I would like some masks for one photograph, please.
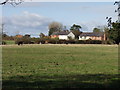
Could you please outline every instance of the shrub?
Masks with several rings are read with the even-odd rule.
[[[66,44],[66,40],[59,40],[58,43],[61,44]]]
[[[80,44],[85,44],[85,40],[79,40],[75,43]]]
[[[111,40],[106,40],[108,41],[103,41],[102,44],[111,44],[109,45],[114,44],[115,44],[115,42]]]
[[[15,44],[19,44],[17,43],[22,42],[25,44],[30,44],[31,43],[31,39],[29,38],[24,37],[22,38],[18,38],[15,40]]]
[[[29,45],[30,44],[35,44],[35,42],[34,41],[30,41]]]
[[[19,42],[23,42],[22,38],[18,38],[15,40],[15,44],[18,44]]]
[[[30,44],[31,40],[29,37],[23,37],[22,40],[24,43],[25,44]]]
[[[90,44],[102,44],[102,41],[98,40],[90,40]]]
[[[77,43],[75,44],[102,44],[102,41],[98,40],[80,40],[75,42]]]
[[[65,43],[71,44],[75,44],[77,42],[74,40],[69,40]]]
[[[6,42],[4,41],[2,41],[2,45],[6,45]]]
[[[45,40],[44,39],[40,39],[40,41],[39,39],[37,43],[40,44],[38,43],[45,44]]]
[[[57,40],[51,39],[47,41],[49,42],[48,43],[54,44],[58,43],[55,41]]]
[[[55,44],[59,44],[59,39],[55,38],[53,39],[46,40],[49,42],[47,43]]]

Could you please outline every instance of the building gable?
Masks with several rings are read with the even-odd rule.
[[[98,33],[88,32],[87,33],[83,33],[79,36],[79,40],[89,40],[87,39],[96,40],[105,40],[105,34],[101,32],[102,33]]]
[[[60,31],[54,32],[51,36],[51,38],[55,38],[58,37],[60,39],[69,40],[69,37],[73,39],[75,38],[75,35],[71,32],[67,31],[69,30],[63,30],[65,31]]]

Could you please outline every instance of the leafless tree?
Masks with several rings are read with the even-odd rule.
[[[111,30],[112,24],[112,17],[106,17],[108,24],[108,26]]]
[[[49,24],[49,37],[53,32],[60,31],[63,29],[63,25],[61,23],[57,22],[53,22]]]
[[[12,5],[13,6],[15,6],[20,4],[25,0],[1,0],[0,3],[0,5],[4,5],[8,3]]]
[[[118,18],[117,22],[120,23],[120,1],[116,1],[114,4],[114,5],[118,5],[118,8],[114,11],[117,12],[118,12]]]
[[[54,28],[58,29],[56,30],[60,30],[64,27],[63,26],[61,23],[57,22],[53,22],[49,24],[49,29]]]

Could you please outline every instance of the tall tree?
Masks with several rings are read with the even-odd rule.
[[[41,32],[39,36],[41,37],[39,38],[44,38],[46,36],[42,33]]]
[[[102,31],[98,28],[94,28],[93,31],[94,33],[98,33]]]
[[[78,39],[80,34],[83,33],[79,30],[82,28],[80,25],[73,24],[70,29],[70,31],[74,33],[75,34],[75,38]]]
[[[30,38],[30,34],[25,34],[24,37],[29,38]]]
[[[79,25],[73,24],[73,26],[71,26],[70,30],[76,30],[80,31],[81,28],[83,28]]]
[[[48,32],[49,36],[50,36],[53,32],[60,31],[63,29],[63,25],[61,23],[57,22],[53,22],[49,24],[49,34]]]
[[[116,44],[119,44],[120,42],[120,23],[112,23],[112,27],[109,31],[109,39],[113,40]]]
[[[109,28],[108,27],[104,27],[105,38],[107,38],[105,40],[109,41]]]
[[[120,23],[120,1],[116,1],[114,4],[114,5],[118,5],[118,8],[114,11],[117,12],[118,12],[118,18],[117,22]]]

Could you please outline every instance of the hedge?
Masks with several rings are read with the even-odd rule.
[[[98,40],[64,40],[52,39],[38,38],[19,38],[15,40],[15,43],[18,44],[18,42],[23,42],[25,44],[41,44],[39,43],[44,44],[48,44],[46,43],[55,44],[102,44],[105,42]],[[107,41],[107,43],[108,43],[108,42]]]

